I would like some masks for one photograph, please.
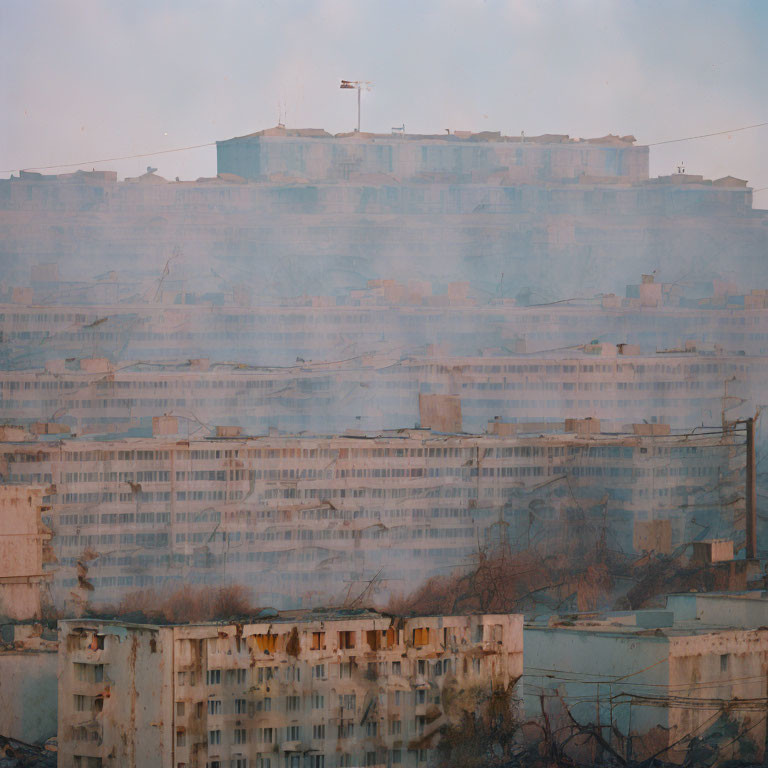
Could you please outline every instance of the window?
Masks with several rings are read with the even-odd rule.
[[[75,679],[80,682],[95,683],[102,682],[104,678],[104,664],[96,664],[74,663]]]
[[[392,765],[398,765],[402,763],[402,753],[400,749],[393,749],[390,754],[392,759],[390,761]]]
[[[185,686],[186,684],[186,674],[188,674],[184,671],[181,671],[177,673],[177,682],[179,686]]]
[[[258,759],[258,764],[257,768],[271,768],[271,758],[262,757]]]
[[[309,768],[325,768],[324,755],[311,755],[309,758]]]
[[[244,699],[235,699],[235,714],[245,714],[247,711],[247,701]]]
[[[259,741],[265,743],[269,744],[273,743],[273,728],[259,728],[257,733]]]
[[[299,696],[287,696],[286,699],[286,711],[291,712],[295,712],[300,711],[301,707],[301,700]]]
[[[256,711],[271,711],[271,697],[265,697],[265,698],[256,702]]]
[[[222,714],[222,700],[209,700],[207,704],[207,710],[209,715],[215,715]]]
[[[366,735],[369,737],[376,737],[378,733],[378,723],[375,721],[370,721],[366,723]]]
[[[90,697],[92,696],[75,695],[75,707],[77,711],[101,712],[103,709],[103,696]]]
[[[417,665],[417,674],[422,676],[426,674],[426,664],[425,660],[418,660]]]
[[[365,766],[375,766],[377,761],[376,760],[376,751],[367,751],[365,759]]]
[[[728,668],[728,664],[729,654],[720,654],[720,672],[726,672]]]
[[[186,746],[186,734],[184,730],[177,730],[176,735],[176,747],[182,747]]]
[[[392,674],[395,675],[400,675],[401,673],[401,662],[399,661],[396,661],[392,662]]]
[[[221,669],[212,669],[206,671],[206,685],[215,685],[221,683]]]
[[[181,701],[176,701],[176,717],[183,717],[185,713],[185,702]]]
[[[240,728],[235,728],[234,731],[234,744],[243,744],[247,743],[247,733],[246,729]]]
[[[230,760],[230,768],[247,768],[248,763],[246,758],[235,758]]]
[[[312,679],[325,679],[325,664],[319,664],[312,667]]]
[[[313,632],[310,646],[310,650],[325,650],[325,632]]]
[[[288,726],[287,731],[288,741],[297,741],[301,740],[301,726],[297,725]]]
[[[340,708],[347,709],[356,710],[356,694],[345,694],[339,696],[339,700]]]
[[[423,735],[426,723],[426,716],[417,716],[415,719],[415,724],[416,732],[419,736]]]
[[[324,709],[324,695],[320,694],[316,692],[313,692],[311,702],[312,709]]]
[[[419,763],[426,762],[427,760],[428,754],[428,750],[424,749],[419,749],[418,752],[418,761]]]
[[[209,730],[208,745],[221,745],[221,730]]]
[[[402,726],[401,720],[390,720],[388,726],[388,731],[389,735],[393,736],[401,734]]]
[[[415,704],[426,704],[426,690],[417,690],[415,693]]]
[[[341,631],[338,633],[339,637],[339,648],[343,650],[346,649],[355,649],[355,631]]]
[[[102,768],[102,760],[100,757],[82,756],[74,755],[74,768]]]
[[[429,644],[429,628],[415,628],[413,631],[413,642],[414,646],[418,647]]]
[[[314,724],[313,727],[313,739],[324,740],[325,738],[325,724]]]
[[[270,634],[260,634],[253,636],[258,650],[263,653],[268,654],[274,654],[276,650],[276,644],[277,636]]]

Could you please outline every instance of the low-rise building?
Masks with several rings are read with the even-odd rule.
[[[711,601],[721,605],[732,598],[704,595],[671,596],[666,610],[553,617],[543,624],[530,624],[525,626],[525,713],[545,725],[549,738],[559,742],[570,755],[597,762],[603,757],[617,757],[621,760],[643,760],[655,756],[664,761],[680,763],[701,743],[724,759],[740,758],[758,763],[764,756],[766,731],[765,710],[768,699],[768,628],[747,628],[726,611],[718,610],[715,623],[694,617],[709,612],[706,607]]]
[[[57,634],[40,623],[17,624],[0,624],[0,735],[28,744],[42,744],[57,734]]]
[[[160,768],[330,768],[358,766],[407,768],[434,765],[441,726],[462,715],[457,690],[472,691],[474,708],[495,689],[509,690],[512,708],[520,695],[519,679],[522,674],[522,616],[492,615],[397,618],[365,610],[326,610],[280,614],[270,609],[240,623],[211,623],[165,626],[85,619],[60,621],[59,686],[59,767],[64,768]]]

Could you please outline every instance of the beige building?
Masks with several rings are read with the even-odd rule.
[[[743,464],[737,439],[715,435],[556,434],[500,435],[454,435],[416,429],[328,436],[280,436],[185,439],[172,435],[118,441],[40,440],[0,444],[0,474],[5,482],[45,484],[49,489],[50,518],[59,565],[54,585],[59,604],[82,586],[93,602],[114,602],[133,588],[231,580],[254,587],[262,601],[281,607],[302,607],[339,601],[350,580],[362,583],[380,573],[385,589],[405,592],[429,577],[472,565],[480,550],[539,537],[555,546],[585,529],[604,530],[608,546],[639,553],[649,548],[667,552],[698,535],[706,524],[712,536],[733,536],[741,504],[732,502]],[[647,546],[635,531],[657,520],[668,526],[664,546]]]
[[[51,539],[51,532],[42,522],[42,511],[49,509],[42,504],[44,489],[37,487],[6,485],[0,485],[0,618],[18,621],[41,619],[42,603],[51,576],[43,568],[44,556],[50,558],[45,544]]]
[[[292,614],[267,611],[242,623],[153,626],[87,619],[60,621],[59,686],[59,765],[64,768],[325,768],[364,766],[371,768],[416,768],[434,765],[440,727],[461,717],[462,706],[452,694],[461,689],[473,692],[470,707],[480,706],[494,688],[509,690],[511,707],[520,695],[523,656],[521,615],[487,615],[401,619],[362,610],[316,611]]]
[[[44,490],[39,487],[16,485],[0,485],[0,735],[36,744],[56,735],[56,639],[40,620],[45,606],[51,603],[49,591],[52,574],[43,567],[52,559],[50,547],[51,532],[42,522],[42,512],[49,509],[42,504]]]
[[[471,356],[448,355],[435,348],[405,356],[384,353],[346,362],[300,364],[286,368],[252,368],[203,360],[156,363],[125,362],[115,367],[104,358],[85,358],[68,367],[53,360],[45,369],[0,372],[0,415],[45,435],[61,429],[62,434],[130,436],[150,434],[152,418],[165,412],[176,415],[182,435],[206,434],[214,425],[237,423],[248,434],[264,433],[272,426],[284,431],[339,432],[349,428],[392,428],[419,422],[418,397],[427,394],[460,396],[464,430],[478,432],[496,415],[507,421],[562,421],[564,417],[596,418],[617,431],[629,423],[645,420],[668,423],[676,429],[719,422],[724,404],[730,419],[754,412],[768,368],[768,357],[683,348],[663,353],[641,354],[624,346],[602,344],[545,355],[527,354],[509,355],[498,349]],[[421,426],[432,426],[422,418]]]

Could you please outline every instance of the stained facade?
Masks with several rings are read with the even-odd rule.
[[[356,766],[375,768],[414,768],[436,765],[440,728],[462,714],[454,693],[460,688],[477,690],[479,702],[495,688],[510,691],[509,706],[514,708],[522,690],[522,615],[496,615],[425,617],[404,620],[366,611],[320,611],[293,615],[272,613],[236,624],[201,624],[166,626],[134,625],[116,621],[75,620],[60,622],[59,765],[68,768],[144,767],[195,768],[330,768]]]

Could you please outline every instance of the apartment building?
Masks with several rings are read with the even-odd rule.
[[[154,362],[206,358],[235,365],[278,366],[296,365],[302,361],[329,362],[364,358],[375,354],[400,356],[421,351],[429,345],[448,356],[477,356],[483,349],[515,352],[523,341],[526,354],[541,354],[553,349],[580,348],[596,339],[603,343],[636,345],[643,354],[683,347],[688,340],[701,349],[718,345],[731,354],[768,355],[768,308],[714,307],[622,306],[619,299],[616,306],[587,305],[521,306],[507,304],[420,306],[391,304],[386,306],[270,306],[253,307],[143,304],[37,306],[18,304],[0,304],[0,334],[4,369],[41,368],[49,361],[75,357],[105,357],[114,362],[142,360]]]
[[[184,434],[201,434],[205,426],[233,424],[252,434],[265,433],[270,426],[288,432],[330,433],[352,428],[391,428],[419,422],[417,394],[435,393],[460,395],[464,428],[477,433],[496,417],[512,422],[562,422],[564,416],[600,419],[605,428],[620,431],[628,424],[646,421],[666,423],[677,429],[721,422],[724,407],[729,420],[753,413],[761,400],[762,384],[768,374],[768,357],[726,354],[722,349],[703,350],[693,347],[642,355],[635,349],[603,343],[549,355],[492,353],[463,357],[440,354],[439,349],[405,356],[383,353],[345,362],[325,363],[297,363],[290,367],[255,368],[209,360],[117,363],[101,358],[84,358],[73,362],[50,361],[46,368],[0,372],[0,418],[29,426],[55,421],[63,431],[79,435],[145,436],[151,434],[151,419],[158,414],[172,413],[182,421]]]
[[[534,540],[556,544],[588,529],[625,553],[647,549],[641,531],[654,521],[664,521],[668,549],[705,535],[730,537],[741,528],[743,448],[738,437],[716,434],[659,434],[666,430],[644,429],[648,434],[612,434],[586,433],[516,435],[453,435],[413,429],[323,437],[281,436],[184,439],[172,417],[162,422],[170,434],[116,441],[52,438],[0,443],[0,475],[4,483],[46,484],[54,549],[59,562],[53,585],[59,601],[87,581],[91,601],[113,601],[136,587],[231,580],[253,585],[263,600],[279,606],[326,604],[355,581],[364,582],[378,574],[390,590],[409,590],[429,576],[469,566],[480,550],[504,543],[517,547]]]
[[[267,181],[276,174],[318,182],[349,179],[359,174],[389,174],[400,182],[448,180],[454,183],[487,181],[494,176],[504,175],[519,182],[533,183],[584,176],[597,177],[605,180],[640,181],[648,178],[648,146],[634,146],[634,136],[609,136],[589,139],[572,139],[564,134],[526,137],[506,136],[491,131],[476,133],[461,130],[438,135],[358,133],[332,135],[320,129],[291,129],[279,126],[217,143],[218,174],[234,174],[245,179]]]
[[[466,707],[480,708],[494,690],[510,691],[509,706],[516,707],[522,692],[522,615],[488,615],[399,618],[364,610],[323,610],[279,613],[269,609],[235,624],[215,623],[164,626],[84,619],[59,622],[59,765],[65,768],[337,768],[418,768],[436,765],[440,728],[448,723],[458,723]],[[473,691],[464,701],[454,694],[461,689]]]

